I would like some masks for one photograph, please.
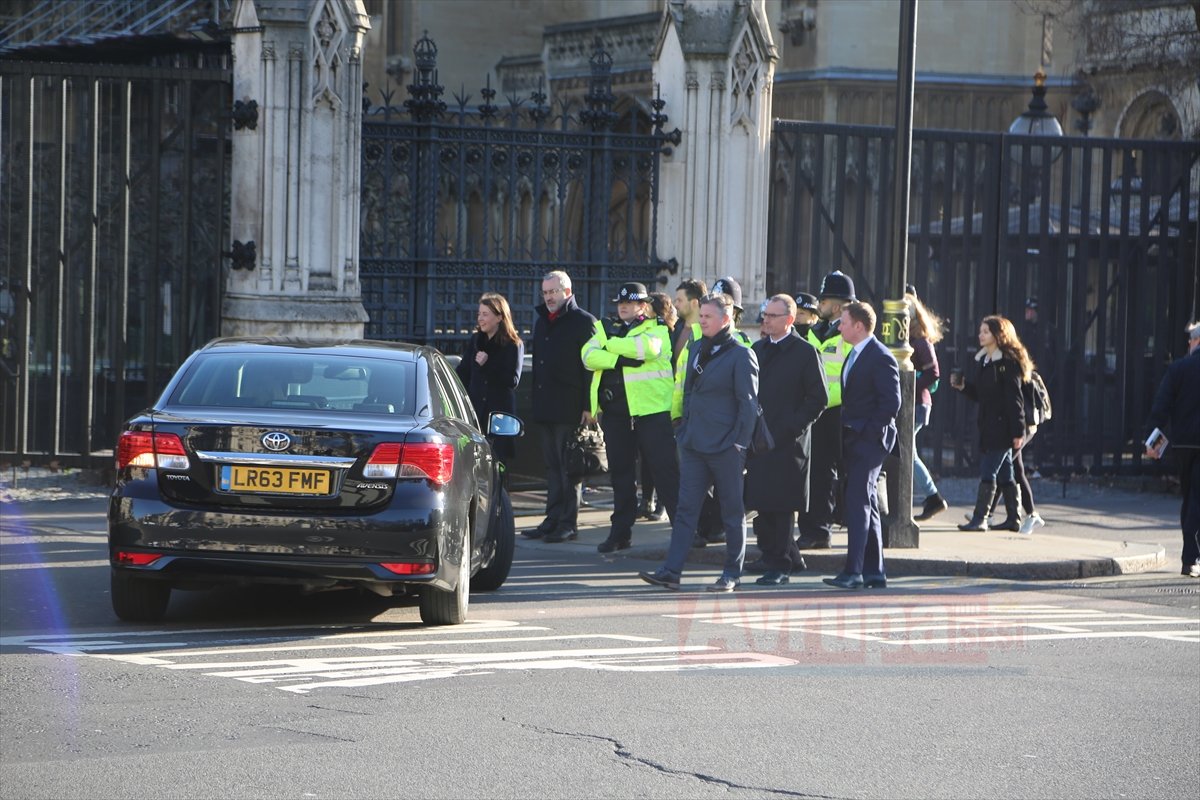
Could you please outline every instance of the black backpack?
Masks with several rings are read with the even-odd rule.
[[[1025,382],[1022,387],[1024,397],[1026,426],[1040,426],[1052,419],[1052,405],[1045,382],[1037,371],[1033,371],[1029,381]]]

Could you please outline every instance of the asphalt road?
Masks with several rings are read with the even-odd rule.
[[[808,573],[785,589],[746,589],[724,596],[653,589],[633,578],[631,562],[519,548],[512,580],[498,593],[474,596],[468,625],[423,628],[414,606],[344,592],[306,597],[279,589],[176,594],[167,621],[152,627],[120,624],[109,610],[103,522],[92,504],[63,502],[17,514],[7,507],[0,543],[0,798],[272,797],[540,798],[917,797],[1174,798],[1194,796],[1200,777],[1200,581],[1162,574],[1046,585],[917,578],[893,580],[885,592],[834,593]],[[711,574],[687,576],[697,589]]]

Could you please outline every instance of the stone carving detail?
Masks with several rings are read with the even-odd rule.
[[[261,55],[262,60],[275,60],[276,56],[275,41],[263,41]]]
[[[699,79],[697,73],[694,71],[688,71],[686,74],[686,85],[688,90],[697,90],[699,87]]]
[[[755,116],[759,82],[761,82],[761,61],[753,46],[749,31],[744,31],[736,53],[734,57],[731,73],[732,99],[731,124],[735,127],[740,124],[751,130],[757,127]]]
[[[323,0],[321,12],[312,28],[312,101],[314,106],[324,98],[335,108],[339,108],[342,102],[336,87],[339,70],[343,62],[341,47],[346,35],[345,29],[339,25],[339,21],[333,9],[331,0]]]

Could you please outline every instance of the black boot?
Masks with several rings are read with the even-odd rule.
[[[1022,519],[1019,501],[1019,487],[1014,483],[999,485],[999,493],[1002,497],[1005,506],[1006,518],[1003,522],[992,526],[993,530],[1019,531]]]
[[[922,511],[914,517],[914,520],[921,521],[927,520],[940,513],[948,508],[948,504],[942,496],[938,492],[925,498]]]
[[[988,531],[987,516],[990,510],[992,502],[996,494],[996,484],[991,481],[981,481],[978,488],[976,501],[971,520],[966,523],[957,525],[959,529],[965,531]]]

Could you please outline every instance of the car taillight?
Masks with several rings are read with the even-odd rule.
[[[395,478],[397,474],[403,445],[399,443],[383,443],[376,446],[363,472],[365,478]]]
[[[162,558],[162,554],[150,553],[118,551],[114,554],[115,560],[118,564],[133,566],[146,566]]]
[[[425,478],[439,486],[447,484],[453,472],[454,448],[453,444],[427,443],[383,443],[376,446],[364,469],[364,478]]]
[[[399,473],[400,477],[412,477],[427,478],[437,485],[442,486],[449,482],[453,472],[454,448],[453,444],[425,443],[412,443],[404,445]]]
[[[145,431],[129,431],[121,434],[118,443],[117,469],[122,469],[128,466],[177,470],[188,470],[190,463],[181,440],[176,434],[166,433],[153,433]]]
[[[436,571],[436,564],[429,562],[395,562],[391,563],[381,563],[380,566],[393,573],[401,575],[410,575],[431,574]]]

